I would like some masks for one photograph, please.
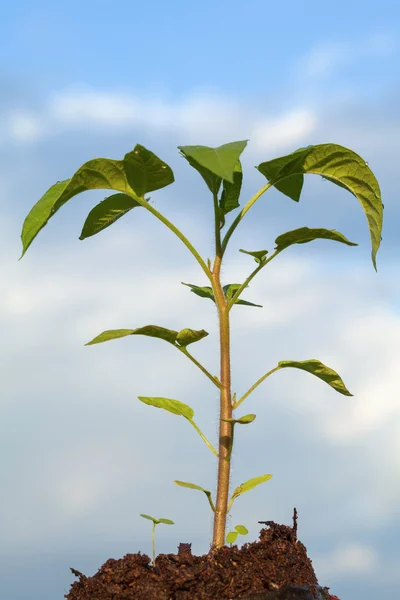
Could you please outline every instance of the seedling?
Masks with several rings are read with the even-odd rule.
[[[162,523],[171,525],[175,523],[171,520],[163,518],[157,519],[148,515],[144,514],[140,514],[142,517],[150,520],[153,521],[152,536],[152,559],[153,567],[155,564],[155,528],[157,524]]]
[[[238,525],[236,526],[235,527],[235,531],[232,531],[227,534],[226,538],[226,542],[230,544],[231,547],[234,542],[235,542],[238,535],[239,534],[244,535],[248,534],[248,531],[246,527],[242,525]]]
[[[274,252],[267,258],[268,250],[239,250],[254,260],[257,266],[242,283],[221,284],[221,266],[230,238],[244,217],[260,197],[272,187],[298,203],[305,174],[316,174],[350,192],[361,204],[367,218],[372,247],[372,262],[376,271],[376,255],[380,245],[383,214],[383,206],[378,182],[366,162],[356,152],[336,144],[322,144],[307,146],[287,155],[260,163],[256,168],[268,181],[240,210],[222,237],[226,217],[230,212],[240,208],[239,201],[243,177],[240,157],[248,141],[238,141],[213,148],[202,146],[180,146],[180,153],[203,178],[212,197],[214,212],[215,256],[212,265],[210,259],[204,260],[183,233],[149,202],[149,193],[174,183],[173,171],[165,162],[139,144],[121,160],[100,158],[88,161],[69,179],[55,183],[34,206],[26,218],[22,229],[23,256],[35,238],[48,221],[67,201],[84,191],[95,189],[110,189],[118,192],[107,197],[91,210],[85,222],[79,239],[83,240],[101,232],[134,208],[142,207],[172,231],[182,242],[198,263],[209,285],[185,283],[196,296],[212,300],[218,312],[220,343],[220,377],[213,375],[188,351],[188,346],[198,342],[209,334],[205,331],[186,328],[176,331],[157,325],[148,325],[132,329],[106,330],[85,345],[91,345],[127,336],[143,335],[165,340],[195,364],[220,392],[219,431],[218,448],[214,447],[194,422],[194,409],[179,400],[161,397],[137,396],[141,402],[185,418],[195,429],[218,460],[217,490],[215,504],[210,491],[196,484],[175,480],[176,485],[204,492],[215,516],[211,548],[218,548],[224,545],[227,514],[238,496],[271,478],[272,474],[265,474],[248,480],[237,487],[229,499],[230,471],[234,429],[236,425],[249,425],[255,420],[255,414],[249,414],[235,418],[232,414],[265,379],[278,370],[291,367],[310,373],[325,382],[340,394],[352,396],[337,372],[316,359],[299,360],[284,360],[260,378],[237,400],[231,389],[230,344],[230,312],[235,305],[261,307],[241,298],[242,293],[257,274],[282,252],[294,245],[309,243],[315,240],[330,240],[351,246],[357,246],[336,230],[303,227],[281,234],[276,238]]]

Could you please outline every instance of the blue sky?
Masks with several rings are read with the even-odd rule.
[[[73,579],[70,566],[91,576],[109,558],[140,551],[151,555],[151,524],[139,517],[139,512],[175,520],[175,527],[157,528],[156,553],[174,553],[180,542],[191,542],[194,554],[207,553],[213,528],[210,510],[204,495],[174,486],[173,479],[193,481],[216,492],[214,457],[186,421],[139,403],[137,395],[167,396],[191,404],[204,435],[216,442],[218,399],[210,383],[191,363],[160,341],[135,337],[88,348],[83,345],[103,330],[158,324],[173,329],[204,329],[210,333],[192,352],[211,371],[218,373],[217,316],[213,304],[194,295],[180,281],[204,285],[203,273],[176,237],[144,211],[133,211],[107,230],[82,242],[77,240],[88,211],[105,195],[100,190],[76,197],[57,213],[19,263],[21,223],[32,206],[54,182],[70,177],[83,162],[98,156],[120,158],[140,142],[173,167],[176,183],[152,195],[156,207],[181,229],[205,258],[213,256],[212,204],[201,179],[178,154],[177,145],[195,144],[216,145],[249,138],[242,159],[245,175],[241,205],[265,183],[253,166],[311,143],[335,142],[351,148],[365,158],[378,178],[385,207],[381,247],[377,256],[378,274],[372,267],[367,221],[358,201],[343,190],[310,175],[298,204],[273,189],[255,204],[231,239],[223,270],[223,282],[244,281],[252,268],[252,259],[237,250],[271,249],[279,234],[301,226],[334,228],[359,245],[354,248],[324,240],[287,249],[254,279],[243,297],[264,307],[236,306],[232,312],[232,389],[241,395],[279,361],[317,358],[338,372],[354,397],[342,397],[317,379],[292,368],[275,373],[243,403],[244,413],[255,412],[257,420],[234,437],[232,487],[260,474],[273,473],[272,480],[235,501],[231,524],[244,523],[250,531],[242,542],[257,540],[260,519],[290,524],[294,505],[299,511],[299,537],[305,544],[319,580],[343,600],[390,599],[399,586],[400,480],[400,415],[398,368],[400,357],[399,275],[400,253],[396,166],[400,140],[399,7],[396,2],[336,2],[334,8],[315,2],[268,6],[267,2],[138,3],[69,2],[65,4],[14,2],[3,8],[0,36],[0,267],[0,312],[2,384],[0,403],[0,472],[3,488],[0,503],[0,575],[4,597],[14,600],[52,600],[66,594]]]

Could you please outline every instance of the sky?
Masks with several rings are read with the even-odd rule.
[[[172,167],[176,183],[151,195],[153,204],[189,238],[203,258],[214,257],[212,200],[203,181],[180,155],[176,146],[200,144],[214,146],[248,138],[242,161],[244,173],[241,207],[266,181],[253,166],[310,144],[338,143],[361,154],[379,180],[384,206],[384,224],[375,273],[366,218],[356,197],[320,178],[307,175],[299,203],[272,189],[256,202],[230,240],[222,272],[223,283],[243,282],[253,269],[253,259],[237,250],[273,249],[276,236],[303,226],[335,229],[359,245],[351,247],[324,239],[286,249],[253,279],[243,298],[264,307],[235,306],[231,313],[232,388],[239,396],[281,360],[318,359],[339,373],[353,397],[342,396],[317,378],[293,368],[274,372],[241,406],[237,414],[256,413],[256,421],[236,432],[232,466],[232,489],[249,478],[271,472],[274,478],[235,500],[228,525],[244,524],[250,532],[239,544],[258,540],[261,519],[291,525],[294,506],[298,509],[298,538],[305,544],[319,580],[342,600],[390,600],[400,585],[400,412],[398,366],[400,359],[400,252],[396,170],[400,136],[400,9],[397,2],[319,2],[274,4],[258,1],[151,2],[25,2],[18,0],[3,7],[0,28],[0,329],[1,333],[0,460],[0,575],[3,597],[12,600],[61,599],[75,579],[70,567],[92,576],[106,560],[141,551],[151,556],[151,525],[139,513],[172,519],[176,525],[156,529],[156,553],[176,553],[179,542],[191,542],[193,554],[207,554],[212,534],[212,515],[205,495],[176,486],[172,480],[192,481],[216,493],[216,457],[184,419],[142,404],[137,396],[162,396],[188,403],[195,411],[195,421],[212,443],[217,444],[218,390],[193,364],[162,341],[139,335],[87,348],[83,345],[105,329],[132,328],[153,324],[173,329],[205,329],[210,335],[191,348],[194,356],[215,375],[219,372],[218,320],[215,306],[180,283],[207,285],[203,272],[179,239],[146,211],[135,209],[105,231],[83,241],[78,240],[86,215],[105,195],[103,191],[87,192],[69,201],[41,232],[20,262],[22,220],[51,184],[71,176],[86,161],[99,156],[120,159],[139,142]]]

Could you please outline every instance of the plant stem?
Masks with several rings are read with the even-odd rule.
[[[199,434],[203,440],[206,444],[217,457],[218,457],[218,453],[212,445],[207,439],[201,431],[194,422],[193,420],[188,420]]]
[[[174,346],[177,348],[189,358],[207,377],[220,389],[222,389],[222,386],[218,379],[214,377],[196,360],[188,351],[186,347],[181,347],[177,345]]]
[[[278,366],[273,369],[260,378],[240,399],[236,402],[234,404],[232,409],[236,409],[252,392],[259,385],[270,375],[275,372],[281,368],[282,367]]]
[[[195,258],[205,273],[208,279],[211,281],[211,276],[210,271],[204,261],[200,255],[188,239],[181,233],[179,229],[175,226],[165,217],[150,204],[146,201],[141,198],[134,196],[134,199],[139,202],[145,208],[150,212],[169,228],[173,232],[177,235],[177,236],[184,244],[189,250]]]
[[[259,198],[263,194],[271,187],[271,183],[268,183],[260,189],[246,204],[233,222],[231,226],[226,233],[221,246],[222,254],[223,255],[226,249],[227,244],[232,234],[244,216],[253,205]]]
[[[232,419],[230,359],[230,338],[229,315],[226,298],[221,285],[220,275],[222,256],[217,253],[212,272],[212,284],[219,316],[220,336],[220,379],[222,386],[220,393],[220,417],[219,440],[219,450],[216,507],[214,518],[214,525],[212,546],[217,548],[224,547],[230,475],[230,455],[232,435],[232,424],[221,419]]]
[[[153,522],[152,537],[152,547],[153,563],[153,567],[155,563],[155,526],[156,526],[155,522]]]

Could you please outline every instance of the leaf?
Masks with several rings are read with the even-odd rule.
[[[238,532],[229,532],[226,537],[226,541],[227,543],[232,544],[235,542],[238,535]]]
[[[234,491],[232,495],[232,499],[236,498],[240,495],[252,489],[262,483],[272,478],[272,474],[268,474],[251,479],[237,487]]]
[[[234,423],[244,424],[248,424],[254,421],[257,415],[253,414],[249,414],[244,416],[237,419],[231,418],[227,419],[223,419],[221,418],[222,421]]]
[[[155,523],[159,522],[157,521],[159,520],[155,518],[145,514],[140,514],[141,517],[142,515],[142,517],[152,521]]]
[[[316,239],[328,239],[343,243],[352,246],[357,246],[358,244],[350,242],[344,235],[334,230],[329,230],[321,228],[313,228],[304,227],[287,232],[277,237],[275,241],[277,245],[275,249],[281,251],[291,245],[294,244],[308,243]]]
[[[175,523],[171,520],[170,519],[160,518],[159,521],[159,523],[169,524],[173,524]]]
[[[174,414],[181,416],[191,421],[194,415],[194,410],[189,406],[177,400],[170,399],[159,397],[137,397],[140,401],[148,405],[163,409]]]
[[[314,375],[324,381],[338,392],[346,396],[354,396],[347,389],[341,378],[337,372],[328,367],[318,360],[314,359],[302,361],[280,361],[277,366],[280,368],[292,367],[304,370]]]
[[[240,156],[247,144],[247,141],[239,141],[230,143],[214,148],[199,145],[193,146],[178,146],[180,152],[193,168],[197,170],[203,178],[212,193],[218,193],[222,180],[225,180],[234,185],[234,174],[235,168]]]
[[[88,215],[85,222],[79,239],[82,240],[94,235],[108,227],[136,206],[141,206],[141,204],[134,199],[132,197],[122,193],[118,193],[106,198],[92,209]]]
[[[243,284],[239,284],[235,283],[236,284],[228,284],[224,286],[223,285],[223,290],[226,297],[228,301],[229,302],[237,291],[241,286]],[[237,299],[234,304],[238,304],[251,306],[258,307],[262,307],[262,305],[258,305],[244,300],[242,299]]]
[[[200,287],[195,285],[182,282],[181,283],[186,286],[190,287],[192,292],[201,297],[208,298],[215,302],[214,292],[213,292],[212,288],[208,286]]]
[[[239,199],[242,185],[243,175],[240,161],[238,161],[234,168],[233,179],[233,183],[223,179],[223,188],[219,204],[220,216],[220,229],[225,225],[225,215],[231,211],[239,207]]]
[[[207,497],[211,507],[214,512],[215,512],[215,508],[213,502],[212,503],[211,492],[208,490],[206,490],[200,486],[199,486],[195,484],[181,481],[177,480],[173,480],[175,481],[173,482],[182,487],[188,488],[190,489],[199,490],[205,493]]]
[[[185,347],[188,345],[198,341],[209,335],[205,330],[200,330],[198,331],[186,328],[180,331],[177,335],[176,341],[181,347]]]
[[[198,331],[190,329],[184,329],[179,332],[155,325],[149,325],[135,329],[126,329],[106,330],[85,345],[87,346],[131,335],[144,335],[157,338],[162,339],[174,345],[176,341],[182,348],[189,344],[196,342],[210,334],[203,330]]]
[[[246,527],[242,525],[238,525],[234,527],[241,535],[245,535],[248,534],[248,531]]]
[[[266,261],[266,255],[268,252],[268,250],[252,251],[248,251],[241,249],[239,251],[250,255],[254,257],[256,263],[260,264]]]
[[[357,154],[351,150],[336,144],[320,144],[299,149],[293,153],[283,157],[262,163],[257,168],[275,187],[295,201],[299,200],[305,173],[317,174],[351,192],[360,202],[365,212],[370,233],[372,248],[371,258],[376,271],[376,255],[380,245],[383,215],[383,208],[379,184],[366,162]]]
[[[124,160],[117,160],[101,158],[91,160],[83,164],[71,178],[54,184],[33,207],[25,219],[22,230],[21,237],[23,247],[22,258],[32,242],[53,215],[71,198],[87,190],[102,189],[112,189],[130,196],[136,200],[140,198],[145,202],[143,197],[145,193],[159,189],[173,183],[174,177],[171,168],[154,154],[137,143],[134,150],[124,156]]]

